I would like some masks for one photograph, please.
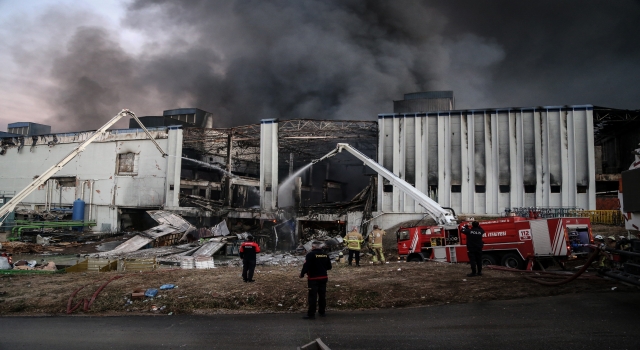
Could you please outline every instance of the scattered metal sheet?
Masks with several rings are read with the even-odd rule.
[[[192,225],[181,217],[175,214],[165,211],[159,210],[146,212],[156,221],[161,224],[164,224],[172,226],[179,232],[188,232],[191,228],[195,229]]]
[[[222,220],[222,221],[213,227],[211,228],[211,232],[214,237],[221,236],[226,236],[230,234],[230,232],[227,226],[226,221],[227,220]]]
[[[198,256],[194,258],[195,268],[198,269],[210,269],[215,268],[214,260],[213,257]]]
[[[206,257],[210,257],[225,246],[227,242],[222,242],[210,241],[206,243],[196,251],[194,252],[193,256],[196,257],[201,256]]]
[[[115,248],[113,250],[98,254],[98,256],[103,257],[117,255],[119,255],[136,251],[158,238],[170,234],[175,233],[176,229],[172,226],[166,224],[162,224],[145,231],[135,236],[119,245]]]
[[[185,252],[185,249],[182,249],[175,246],[164,246],[162,247],[152,248],[140,250],[129,253],[124,254],[120,257],[127,258],[147,258],[156,257],[161,258],[159,257],[169,256]]]
[[[163,236],[166,235],[174,233],[178,231],[175,227],[168,224],[162,224],[160,225],[152,228],[142,232],[138,235],[150,238],[155,239]]]
[[[139,250],[146,245],[153,241],[153,239],[137,235],[126,241],[118,246],[114,249],[110,251],[98,254],[98,256],[103,257],[116,255],[123,254]]]
[[[297,347],[298,350],[330,350],[330,349],[327,345],[322,342],[320,338],[318,338],[313,341],[300,347]]]

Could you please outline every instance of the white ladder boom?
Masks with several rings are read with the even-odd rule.
[[[346,143],[338,143],[336,149],[319,159],[312,161],[315,163],[335,155],[343,150],[347,151],[363,162],[367,166],[375,171],[388,181],[410,197],[425,209],[430,216],[440,225],[454,225],[458,222],[453,214],[443,208],[436,202],[410,184],[405,181],[388,170],[381,165],[358,150]]]
[[[0,225],[4,222],[9,214],[14,210],[16,206],[30,194],[43,184],[64,167],[68,163],[80,153],[91,143],[124,116],[130,116],[135,119],[145,132],[146,134],[154,143],[163,156],[167,156],[133,112],[124,109],[103,126],[97,130],[86,140],[73,150],[65,157],[36,178],[26,187],[0,208]]]

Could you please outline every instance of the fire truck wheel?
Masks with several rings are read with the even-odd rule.
[[[501,263],[503,266],[516,269],[523,269],[524,267],[524,261],[518,254],[514,253],[508,253],[503,256]]]
[[[481,258],[482,260],[482,264],[483,266],[492,265],[497,265],[497,263],[496,259],[493,255],[483,254]]]
[[[421,260],[419,256],[415,255],[407,259],[407,262],[420,262]]]

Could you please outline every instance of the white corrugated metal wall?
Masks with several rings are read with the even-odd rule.
[[[579,207],[585,209],[595,209],[595,168],[593,130],[593,107],[589,105],[563,106],[450,111],[409,114],[379,114],[379,142],[378,159],[381,164],[446,207],[452,207],[457,213],[472,214],[502,214],[507,207]],[[411,199],[396,189],[386,192],[390,187],[380,186],[378,190],[378,209],[385,212],[405,213],[422,212]]]

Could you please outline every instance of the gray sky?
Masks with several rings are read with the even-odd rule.
[[[160,115],[165,108],[198,107],[214,113],[219,127],[258,122],[262,118],[375,119],[378,113],[392,112],[392,100],[401,99],[404,93],[429,90],[454,90],[458,109],[577,104],[591,104],[624,109],[639,109],[637,81],[640,77],[640,1],[600,1],[400,1],[302,0],[296,1],[232,0],[142,0],[138,1],[0,0],[0,130],[5,130],[8,122],[25,121],[49,123],[56,132],[97,128],[125,107],[140,115]]]

